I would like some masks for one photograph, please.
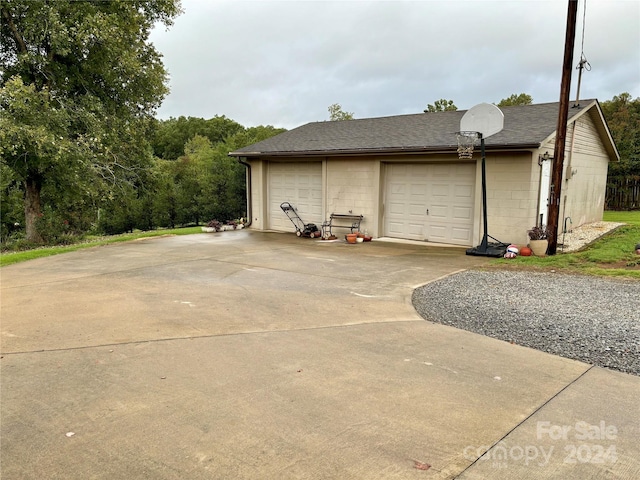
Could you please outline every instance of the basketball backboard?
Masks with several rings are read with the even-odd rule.
[[[498,107],[492,104],[482,103],[471,108],[465,113],[460,122],[460,132],[476,132],[481,133],[484,139],[499,132],[503,129],[504,123],[504,114]]]

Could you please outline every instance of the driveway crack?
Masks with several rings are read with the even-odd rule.
[[[470,464],[453,478],[458,478],[473,467],[484,455],[506,439],[509,435],[520,427],[552,401],[555,399],[566,390],[577,382],[595,367],[592,365],[581,374],[562,388],[531,412],[528,416],[518,423],[504,435],[490,446]]]

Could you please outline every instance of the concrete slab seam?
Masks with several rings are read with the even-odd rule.
[[[590,365],[585,371],[561,389],[548,399],[541,405],[533,410],[531,413],[518,423],[504,435],[499,439],[480,455],[470,464],[452,478],[457,478],[462,475],[474,466],[486,453],[490,451],[500,443],[505,440],[508,436],[525,423],[532,417],[540,411],[547,405],[566,390],[577,382],[596,366]]]
[[[230,337],[260,334],[272,334],[292,332],[299,332],[352,327],[371,325],[395,324],[421,322],[425,321],[420,317],[414,319],[410,319],[390,321],[358,322],[312,327],[296,328],[276,330],[262,330],[194,336],[161,338],[149,340],[136,340],[121,342],[62,348],[18,351],[0,352],[1,355],[22,355],[38,353],[63,352],[68,351],[85,350],[99,348],[158,343],[172,341]]]
[[[460,273],[469,270],[467,269],[460,269],[455,271],[441,276],[432,280],[419,284],[417,284],[413,286],[411,286],[412,291],[413,290],[438,281],[449,277]]]

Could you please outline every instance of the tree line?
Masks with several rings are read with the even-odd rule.
[[[50,178],[41,191],[41,213],[36,224],[44,244],[74,242],[87,233],[102,234],[118,234],[136,229],[145,230],[202,224],[214,219],[224,221],[237,219],[246,215],[246,168],[228,156],[229,152],[263,140],[285,131],[271,126],[245,127],[228,118],[217,116],[208,120],[192,117],[183,117],[153,121],[148,130],[149,158],[144,162],[137,162],[137,168],[128,172],[128,178],[93,176],[91,182],[77,178]],[[32,247],[34,242],[26,240],[24,221],[25,198],[24,183],[3,161],[0,205],[3,246],[14,243],[13,248]]]
[[[610,163],[608,172],[606,197],[605,202],[606,208],[623,210],[640,208],[640,98],[633,99],[629,93],[622,93],[611,100],[600,103],[620,156],[620,162]]]

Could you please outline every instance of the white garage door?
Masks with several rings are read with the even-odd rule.
[[[319,228],[322,223],[322,162],[310,162],[308,163],[269,163],[269,228],[278,231],[295,231],[295,227],[280,207],[281,203],[288,202],[295,208],[304,223],[315,223]]]
[[[472,245],[475,172],[475,164],[387,164],[386,177],[384,223],[385,235],[391,237],[463,245]]]

